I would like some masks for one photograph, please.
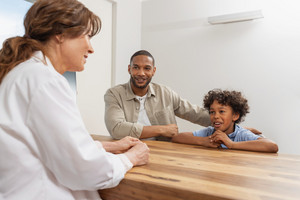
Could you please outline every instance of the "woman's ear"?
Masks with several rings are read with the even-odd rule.
[[[55,38],[58,43],[63,43],[64,39],[64,35],[62,34],[57,34],[59,35],[55,35]]]

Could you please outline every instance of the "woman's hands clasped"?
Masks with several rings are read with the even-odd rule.
[[[119,154],[124,153],[128,158],[134,166],[141,165],[143,165],[147,163],[149,159],[149,151],[150,151],[147,145],[139,140],[139,139],[128,136],[125,137],[117,141],[112,142],[110,141],[102,141],[101,143],[103,148],[108,152],[114,153],[115,154]]]
[[[143,165],[148,163],[149,157],[149,151],[150,151],[147,145],[144,143],[140,141],[138,143],[128,150],[125,154],[135,167],[136,166]]]
[[[120,146],[120,151],[125,152],[125,154],[132,163],[135,166],[147,164],[147,163],[149,159],[149,151],[150,151],[147,145],[139,140],[139,139],[128,136],[126,136],[126,137],[118,141],[117,141],[119,148]]]
[[[139,139],[128,136],[125,137],[115,142],[117,144],[118,150],[114,153],[123,153],[127,151],[132,147],[136,145],[140,142],[142,142]]]

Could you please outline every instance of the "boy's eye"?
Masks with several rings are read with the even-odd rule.
[[[213,111],[209,111],[209,114],[214,114],[216,112]]]
[[[225,111],[223,110],[221,110],[220,113],[225,113]]]

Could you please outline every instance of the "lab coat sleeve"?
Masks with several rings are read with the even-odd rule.
[[[60,183],[73,190],[95,190],[112,187],[116,186],[120,182],[127,170],[119,156],[106,152],[104,148],[98,147],[90,136],[85,127],[82,120],[73,95],[71,90],[66,80],[56,79],[52,80],[38,86],[30,101],[26,123],[34,135],[39,151],[37,157],[43,162],[45,167],[49,169]]]

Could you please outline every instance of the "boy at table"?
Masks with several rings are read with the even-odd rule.
[[[171,141],[180,143],[201,145],[206,147],[221,148],[255,151],[276,153],[278,150],[277,144],[270,140],[255,134],[250,131],[239,126],[238,123],[244,120],[245,115],[249,112],[249,107],[246,99],[242,96],[241,92],[216,89],[208,92],[203,101],[204,106],[209,112],[211,123],[210,127],[192,132],[185,132],[173,137]]]

